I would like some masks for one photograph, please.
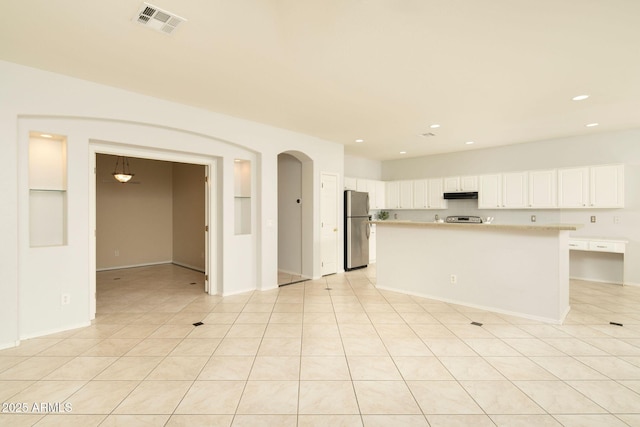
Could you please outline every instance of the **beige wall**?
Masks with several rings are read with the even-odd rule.
[[[205,234],[204,230],[205,222],[205,170],[204,166],[180,163],[173,163],[173,263],[181,265],[201,271],[205,271]]]
[[[106,269],[155,263],[172,262],[172,227],[173,217],[172,194],[172,164],[168,162],[134,158],[129,159],[131,170],[135,175],[129,184],[118,183],[112,176],[117,157],[108,155],[98,155],[96,173],[96,236],[97,240],[96,257],[96,269]]]
[[[117,156],[98,154],[97,159],[96,217],[97,231],[96,266],[99,270],[169,262],[204,271],[204,230],[205,218],[204,181],[204,166],[134,158],[129,159],[131,170],[135,175],[130,183],[120,184],[112,176]]]

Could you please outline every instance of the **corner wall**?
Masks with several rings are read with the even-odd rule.
[[[343,145],[302,134],[40,70],[0,61],[0,158],[4,167],[0,169],[0,185],[5,201],[0,208],[4,220],[0,226],[3,237],[0,246],[0,348],[14,345],[21,337],[34,336],[87,324],[90,318],[90,292],[87,286],[94,271],[90,254],[94,240],[91,219],[90,183],[93,171],[90,149],[92,143],[103,143],[119,149],[100,152],[147,157],[146,152],[153,152],[156,159],[183,157],[211,159],[209,163],[217,165],[211,186],[216,188],[211,225],[219,234],[211,244],[210,263],[225,295],[257,289],[271,289],[277,287],[277,154],[286,151],[305,152],[314,163],[312,184],[314,207],[319,202],[320,172],[331,172],[343,176]],[[34,252],[28,245],[28,189],[26,135],[27,130],[50,131],[68,136],[69,164],[68,178],[69,246]],[[247,236],[234,235],[233,162],[235,158],[250,159],[256,172],[252,195],[252,234]],[[311,227],[314,231],[311,246],[314,276],[320,276],[319,231],[320,212],[314,208]],[[50,295],[42,295],[42,278],[33,272],[43,271],[47,283],[57,283]],[[72,294],[71,305],[63,311],[60,305],[60,290]],[[17,320],[23,316],[31,321],[27,328]],[[340,238],[337,257],[342,258],[342,242]]]

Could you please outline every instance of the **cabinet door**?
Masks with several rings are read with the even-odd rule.
[[[499,174],[491,174],[487,175],[481,175],[479,178],[479,185],[478,192],[479,190],[478,208],[483,209],[494,209],[502,207],[502,176]]]
[[[476,176],[461,176],[459,180],[460,182],[460,191],[469,192],[474,191],[478,191],[478,177]]]
[[[588,168],[572,168],[568,169],[558,169],[558,204],[560,208],[582,208],[587,206],[589,197],[589,177]]]
[[[545,170],[543,171],[531,171],[528,176],[529,182],[529,207],[536,208],[557,208],[557,175],[556,170]]]
[[[417,180],[413,182],[413,207],[416,209],[425,209],[428,207],[427,202],[427,180]]]
[[[443,178],[443,186],[444,192],[456,192],[461,191],[460,182],[460,177],[447,177]]]
[[[624,169],[623,165],[604,165],[602,166],[595,166],[590,168],[590,206],[600,208],[615,208],[624,207]]]
[[[347,190],[357,190],[357,179],[352,177],[345,177],[344,180],[344,189]]]
[[[437,179],[429,179],[427,185],[427,207],[430,209],[442,209],[447,208],[447,200],[443,199],[444,187],[444,183],[443,179],[435,178]]]
[[[376,227],[375,223],[370,225],[369,247],[369,263],[375,263],[376,259],[376,247],[377,249],[376,242]]]
[[[527,174],[524,172],[519,172],[517,173],[507,173],[502,176],[503,185],[502,202],[502,207],[507,208],[523,208],[527,207]]]
[[[356,179],[356,191],[363,192],[368,192],[368,181],[369,180],[357,178],[359,179]]]
[[[400,208],[405,209],[413,209],[413,181],[400,181],[400,187],[399,204]]]
[[[377,206],[376,209],[387,209],[386,198],[386,186],[384,181],[374,181],[375,190],[376,196],[376,202]]]
[[[399,202],[400,200],[400,185],[398,181],[391,181],[386,183],[386,204],[388,209],[398,209],[400,206]]]

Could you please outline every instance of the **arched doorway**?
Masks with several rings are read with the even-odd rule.
[[[313,276],[313,240],[312,231],[313,209],[313,162],[306,154],[294,151],[289,151],[278,154],[278,285],[280,286],[307,280]]]

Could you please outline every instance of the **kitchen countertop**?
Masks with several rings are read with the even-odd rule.
[[[467,227],[487,229],[506,230],[528,230],[551,231],[576,231],[584,226],[580,224],[500,224],[490,223],[492,224],[482,223],[478,224],[435,222],[400,220],[385,220],[381,221],[370,221],[371,224],[390,226],[430,227],[437,227],[452,228]]]

